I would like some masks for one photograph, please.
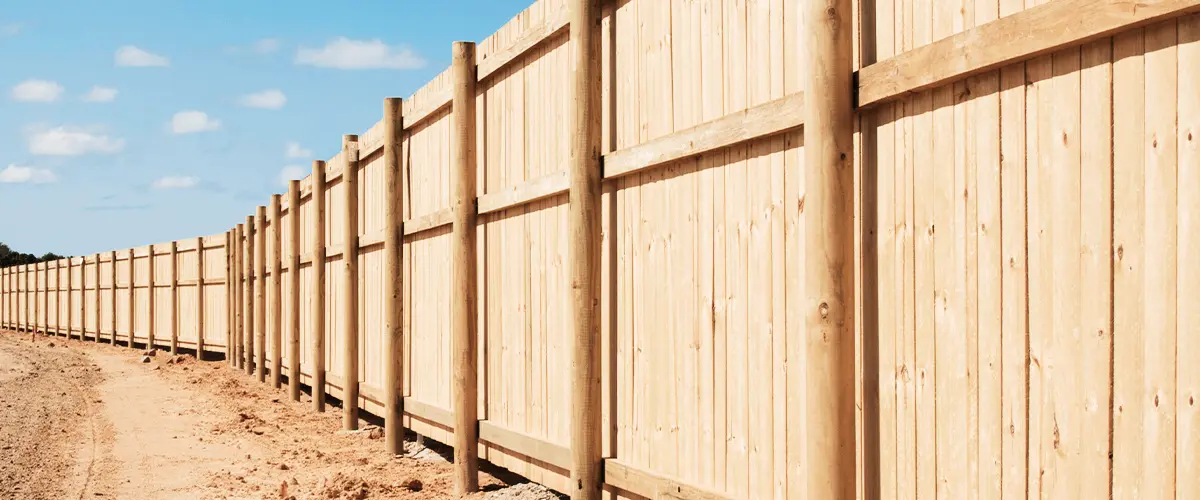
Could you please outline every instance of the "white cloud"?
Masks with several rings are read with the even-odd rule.
[[[93,86],[89,93],[83,96],[83,100],[87,102],[95,102],[99,103],[106,102],[110,102],[114,101],[118,93],[118,89],[99,86]]]
[[[276,88],[263,91],[242,96],[240,100],[240,104],[245,107],[265,109],[281,109],[285,104],[287,99],[284,93]]]
[[[7,168],[0,172],[0,183],[31,183],[36,184],[57,182],[57,177],[53,172],[47,169],[10,164]]]
[[[261,54],[268,54],[277,51],[280,47],[280,43],[278,39],[270,38],[265,38],[259,40],[254,43],[252,48],[254,52]]]
[[[187,110],[176,113],[173,117],[170,126],[171,131],[176,134],[184,134],[218,130],[220,127],[220,121],[211,118],[204,112],[192,110]]]
[[[186,189],[196,187],[199,183],[199,178],[192,176],[167,176],[158,179],[153,182],[153,187],[157,189]]]
[[[13,88],[11,92],[12,98],[17,101],[28,102],[52,102],[57,101],[64,90],[63,86],[53,81],[31,79],[20,83]]]
[[[286,158],[295,159],[304,159],[312,157],[312,151],[304,148],[297,142],[292,141],[287,143],[286,147],[285,156]]]
[[[295,165],[287,165],[281,170],[279,175],[281,184],[287,186],[290,181],[303,179],[307,174],[309,172],[302,167]]]
[[[94,133],[81,128],[60,126],[46,130],[36,131],[31,135],[28,141],[29,150],[32,154],[48,156],[78,156],[88,154],[114,154],[123,150],[125,143],[124,139],[115,139],[101,133]]]
[[[338,37],[320,48],[300,48],[295,57],[296,64],[320,67],[352,70],[357,69],[415,69],[425,66],[425,60],[410,48],[388,46],[378,39],[368,40],[353,40],[342,37]]]
[[[5,37],[10,37],[18,35],[22,31],[23,27],[20,23],[5,23],[0,25],[0,36]]]
[[[165,67],[170,65],[169,59],[163,56],[151,53],[135,46],[130,45],[119,48],[115,54],[115,65],[121,67]]]

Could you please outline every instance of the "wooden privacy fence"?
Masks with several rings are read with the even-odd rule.
[[[302,384],[311,388],[315,411],[337,397],[349,429],[361,409],[385,418],[388,452],[398,452],[403,428],[454,445],[458,490],[474,490],[477,456],[576,497],[693,498],[1190,498],[1200,493],[1200,254],[1200,17],[1200,0],[824,0],[540,0],[480,44],[455,43],[451,67],[407,100],[387,99],[381,121],[362,134],[343,136],[342,151],[222,235],[3,270],[4,325],[98,339],[225,352],[230,364],[299,396]]]

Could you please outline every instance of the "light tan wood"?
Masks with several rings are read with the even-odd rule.
[[[359,281],[358,277],[359,261],[358,243],[359,225],[359,162],[358,135],[345,135],[342,142],[344,165],[342,184],[343,198],[342,228],[343,232],[342,279],[342,295],[343,377],[345,384],[343,388],[343,429],[354,430],[358,428],[360,376],[359,371],[360,345],[359,332]]]
[[[412,110],[404,114],[405,116],[406,127],[413,127],[438,113],[451,105],[452,94],[448,88],[445,91],[429,98],[424,107]]]
[[[568,26],[568,10],[564,8],[557,8],[554,13],[548,16],[535,26],[522,31],[521,35],[503,50],[489,54],[478,61],[477,72],[477,78],[480,83],[493,74],[507,67],[515,61],[519,60],[534,48],[552,38],[565,34]]]
[[[560,195],[567,192],[569,180],[569,171],[563,170],[536,178],[530,181],[509,187],[494,193],[489,193],[479,197],[478,202],[478,214],[483,215],[503,211],[507,209],[531,203]]]
[[[128,249],[128,263],[126,276],[128,281],[128,288],[127,317],[128,335],[127,346],[130,350],[135,348],[136,312],[136,301],[135,284],[136,286],[135,271],[136,264],[135,255],[135,249]]]
[[[325,229],[325,161],[313,161],[313,171],[311,176],[312,194],[312,207],[309,231],[311,240],[312,256],[310,306],[310,333],[313,343],[310,351],[312,371],[311,391],[314,409],[319,412],[325,412],[325,338],[326,334],[325,321],[325,279],[326,271],[324,250],[326,246]]]
[[[404,236],[412,236],[427,231],[447,226],[451,224],[453,219],[453,210],[449,209],[443,209],[427,214],[406,220],[403,225]]]
[[[684,484],[663,475],[633,467],[617,459],[606,459],[603,464],[604,470],[604,484],[648,498],[661,499],[729,500],[734,498],[698,487]]]
[[[611,179],[663,165],[669,162],[699,155],[736,144],[788,131],[803,125],[805,100],[803,93],[795,93],[782,98],[722,117],[716,120],[706,123],[628,148],[615,151],[604,155],[604,180]]]
[[[203,237],[196,237],[196,274],[197,278],[196,307],[196,323],[197,333],[196,356],[198,360],[203,360],[206,347],[206,329],[205,320],[206,316],[205,285],[206,283],[204,275],[205,274]]]
[[[425,403],[419,401],[409,397],[404,397],[403,403],[405,414],[436,424],[447,429],[453,430],[455,423],[455,417],[453,412]]]
[[[281,293],[282,269],[281,238],[282,224],[280,212],[281,194],[273,194],[271,198],[269,215],[270,219],[270,254],[269,258],[270,274],[270,282],[268,295],[270,302],[270,335],[271,383],[273,388],[277,389],[281,387],[282,352],[282,306]]]
[[[226,329],[225,333],[226,343],[226,362],[232,367],[236,366],[235,356],[236,346],[234,330],[235,326],[234,303],[234,283],[232,267],[234,250],[233,239],[233,229],[224,232],[224,243],[225,253],[224,265],[225,291]],[[178,329],[178,319],[175,323],[176,333]],[[177,291],[173,295],[177,296]]]
[[[266,291],[267,285],[266,274],[266,236],[267,232],[266,223],[266,207],[261,205],[256,208],[254,220],[253,240],[249,245],[253,270],[253,283],[252,287],[253,299],[252,305],[254,322],[253,330],[254,334],[255,374],[260,383],[265,382],[266,372],[268,362],[267,343],[267,331]]]
[[[807,385],[806,390],[808,413],[806,418],[807,494],[811,498],[849,499],[855,496],[855,457],[849,450],[855,450],[854,356],[855,348],[853,339],[854,309],[852,288],[855,274],[853,237],[855,196],[851,163],[853,152],[853,118],[851,96],[851,3],[847,0],[806,3],[804,28],[807,66],[804,151],[805,159],[806,286],[808,299],[806,306]]]
[[[179,310],[178,289],[179,283],[178,260],[178,253],[177,242],[173,241],[169,243],[170,269],[171,280],[170,285],[170,301],[171,319],[170,323],[171,327],[169,348],[172,355],[178,355],[178,346],[179,320],[180,314]],[[228,242],[228,234],[226,234],[226,242]],[[230,304],[225,304],[226,309]]]
[[[478,423],[479,429],[479,441],[510,450],[562,469],[569,469],[571,461],[571,452],[569,448],[502,427],[489,421],[483,420]]]
[[[290,277],[287,294],[289,318],[287,335],[289,346],[288,369],[288,386],[289,396],[292,401],[300,401],[300,358],[301,354],[300,327],[300,261],[299,257],[300,247],[300,221],[299,180],[291,180],[288,184],[288,215],[289,239],[287,260]]]
[[[1067,47],[1078,45],[1122,31],[1200,10],[1200,0],[1156,0],[1135,2],[1131,0],[1054,0],[957,34],[866,67],[858,73],[858,106],[865,106],[984,72],[1013,62],[1030,59]]]
[[[94,335],[93,340],[97,343],[101,342],[102,301],[101,278],[101,256],[98,252],[95,256],[94,281],[95,296],[94,313]]]
[[[383,138],[384,225],[383,304],[383,393],[385,429],[385,450],[388,455],[396,455],[403,452],[404,429],[403,424],[402,356],[400,350],[403,344],[403,275],[402,271],[403,235],[402,219],[403,193],[401,186],[401,163],[403,120],[401,112],[403,101],[399,98],[387,98],[384,103]]]
[[[254,241],[257,233],[260,229],[254,215],[248,215],[245,220],[242,247],[243,247],[241,263],[243,277],[241,286],[242,290],[242,300],[240,306],[243,310],[243,322],[242,326],[245,364],[244,368],[247,375],[255,376],[255,367],[257,360],[255,356],[257,349],[256,343],[257,337],[255,329],[256,324],[255,295],[254,285],[255,281],[255,260]]]
[[[601,71],[600,0],[572,0],[568,3],[570,11],[570,50],[575,63],[570,85],[571,93],[569,153],[568,274],[570,281],[571,350],[570,399],[571,498],[577,500],[600,499],[602,483],[602,467],[599,334],[600,274],[601,123]]]
[[[453,94],[451,135],[452,139],[451,175],[453,220],[451,258],[451,334],[455,430],[454,434],[455,490],[457,496],[478,491],[478,429],[476,425],[478,408],[477,323],[476,191],[476,105],[475,44],[471,42],[454,42],[452,52]]]
[[[154,349],[156,337],[155,305],[156,301],[154,288],[156,284],[155,281],[155,256],[154,244],[149,247],[148,266],[148,289],[146,305],[148,316],[147,331],[147,350]]]
[[[234,230],[233,239],[233,245],[234,255],[232,264],[234,304],[231,312],[235,317],[234,331],[235,361],[235,369],[245,370],[245,360],[244,309],[243,305],[244,295],[243,283],[244,277],[244,269],[242,261],[244,257],[243,239],[244,235],[244,224],[239,223]]]

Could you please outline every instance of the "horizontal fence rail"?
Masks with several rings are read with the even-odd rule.
[[[225,233],[0,270],[0,322],[7,328],[134,347],[194,350],[286,390],[294,401],[306,385],[319,412],[335,397],[347,428],[356,427],[360,410],[385,418],[388,453],[399,453],[406,429],[455,446],[459,493],[475,490],[475,460],[484,459],[577,498],[928,498],[1054,496],[1181,498],[1200,492],[1200,371],[1189,364],[1200,347],[1198,231],[1200,110],[1200,2],[1190,0],[982,2],[783,2],[539,0],[488,39],[455,44],[455,64],[407,99],[388,98],[380,121],[361,134],[344,136],[339,152]]]

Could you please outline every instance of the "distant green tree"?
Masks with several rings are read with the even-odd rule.
[[[64,257],[49,251],[40,258],[32,254],[18,252],[13,250],[6,244],[0,242],[0,268],[30,264],[41,262],[63,259]]]

